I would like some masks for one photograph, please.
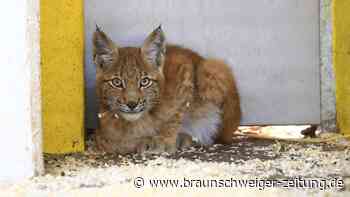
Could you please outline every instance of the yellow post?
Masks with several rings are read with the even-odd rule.
[[[84,82],[83,61],[84,47],[83,8],[83,0],[41,0],[40,7],[40,19],[41,37],[40,41],[41,47],[41,71],[43,122],[43,136],[44,152],[49,153],[62,153],[84,151]]]
[[[350,0],[333,0],[333,62],[335,71],[336,81],[336,96],[337,118],[338,125],[342,134],[350,134],[350,12],[349,14],[350,6]]]

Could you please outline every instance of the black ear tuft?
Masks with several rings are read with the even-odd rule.
[[[162,31],[162,25],[160,23],[159,25],[156,29],[156,31]]]
[[[96,30],[94,31],[98,32],[101,32],[101,28],[97,25],[97,23],[94,25],[96,26]]]

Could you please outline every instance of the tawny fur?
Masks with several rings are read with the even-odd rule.
[[[96,135],[96,140],[99,148],[107,152],[129,153],[134,152],[172,152],[176,150],[176,141],[179,133],[186,133],[196,138],[200,138],[199,142],[203,144],[222,143],[228,144],[232,142],[233,132],[239,127],[241,114],[238,91],[231,70],[223,61],[203,58],[192,50],[172,45],[165,45],[164,34],[158,27],[146,40],[142,48],[129,47],[119,48],[98,28],[94,35],[94,60],[97,67],[96,84],[97,96],[99,100],[99,110],[102,115]],[[121,113],[114,102],[126,103],[143,99],[150,102],[140,117],[132,115],[136,120],[129,119],[125,113]],[[114,89],[109,86],[110,82],[116,74],[128,83],[128,87]],[[137,88],[145,73],[153,80],[153,84],[147,89]]]

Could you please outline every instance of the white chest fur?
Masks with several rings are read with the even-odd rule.
[[[207,145],[213,144],[219,128],[221,124],[222,120],[222,111],[216,106],[212,104],[206,104],[197,109],[192,113],[186,114],[183,122],[182,127],[183,127],[182,132],[186,133],[192,136],[194,140],[198,140],[200,144]]]

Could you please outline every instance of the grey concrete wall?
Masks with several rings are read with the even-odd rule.
[[[0,23],[5,27],[9,27],[1,33],[0,40],[0,64],[4,70],[0,82],[0,95],[1,99],[0,106],[0,113],[2,137],[0,139],[0,153],[1,157],[0,168],[0,181],[17,181],[21,179],[30,177],[43,171],[41,128],[40,70],[39,13],[39,0],[19,0],[17,1],[7,0],[2,5],[2,10],[0,13]]]
[[[32,150],[31,156],[34,168],[32,173],[35,175],[39,175],[44,173],[43,146],[42,114],[41,83],[41,67],[40,60],[41,62],[40,37],[40,0],[26,0],[27,5],[26,8],[26,15],[27,19],[26,28],[26,41],[27,49],[25,65],[29,66],[30,74],[30,102],[31,124],[31,130],[32,134],[27,137],[31,137],[31,142],[30,146]]]
[[[236,77],[242,102],[243,116],[243,124],[299,124],[320,123],[320,117],[319,23],[319,0],[286,0],[282,1],[274,0],[218,0],[214,1],[208,0],[177,1],[173,0],[131,0],[127,1],[117,0],[103,0],[99,1],[85,0],[86,53],[87,105],[87,127],[95,127],[94,80],[95,70],[91,60],[91,36],[94,30],[95,23],[99,24],[106,33],[117,43],[121,46],[139,46],[147,34],[154,28],[161,23],[169,42],[180,44],[193,49],[206,57],[214,57],[223,59],[229,63]]]
[[[332,0],[321,0],[321,17],[320,24],[321,46],[321,68],[320,72],[321,82],[321,127],[323,131],[337,131],[336,120],[336,110],[335,87],[335,79],[333,67],[332,62],[332,22],[331,18],[332,8]]]

